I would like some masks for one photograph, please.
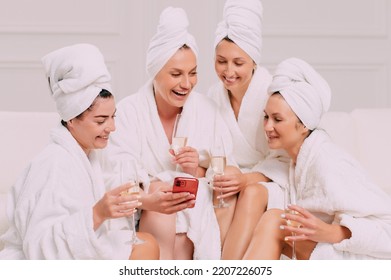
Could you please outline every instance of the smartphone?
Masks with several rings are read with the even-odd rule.
[[[197,178],[179,177],[174,178],[173,191],[174,193],[181,192],[188,192],[192,194],[196,197],[198,189],[198,186],[199,182]]]

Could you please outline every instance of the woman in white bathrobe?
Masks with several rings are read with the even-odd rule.
[[[268,146],[264,134],[262,119],[264,105],[267,99],[267,89],[272,79],[267,69],[260,65],[262,40],[261,29],[262,6],[260,0],[249,0],[237,1],[227,0],[224,9],[224,20],[220,22],[216,31],[215,48],[215,69],[220,81],[209,89],[208,94],[219,106],[223,117],[232,134],[235,160],[240,167],[241,173],[219,177],[222,183],[216,181],[214,185],[224,187],[223,191],[224,195],[231,204],[232,210],[216,209],[222,234],[223,244],[222,259],[241,259],[249,243],[253,230],[268,204],[268,195],[273,202],[282,196],[279,185],[283,185],[287,182],[288,166],[288,158],[283,152],[271,151]],[[272,181],[278,184],[267,183],[266,190],[263,185],[255,184],[261,181],[266,182]],[[234,201],[237,197],[236,208]],[[274,205],[271,201],[270,206]]]
[[[281,254],[292,257],[292,241],[295,241],[297,259],[391,259],[391,199],[379,186],[375,185],[358,163],[351,156],[334,144],[326,132],[317,128],[323,113],[329,109],[331,93],[327,83],[311,66],[299,59],[293,58],[284,61],[278,66],[270,88],[271,95],[265,108],[265,126],[270,148],[284,148],[291,157],[288,191],[296,197],[296,205],[287,206],[292,211],[296,211],[296,215],[275,209],[267,211],[263,216],[255,231],[252,241],[245,255],[245,259],[279,259]],[[287,225],[288,220],[296,221],[301,225],[299,228]]]
[[[54,51],[42,59],[62,122],[51,131],[49,145],[29,164],[12,189],[8,205],[8,213],[10,220],[10,228],[2,237],[6,247],[0,253],[1,259],[158,259],[158,245],[150,234],[139,234],[148,242],[134,248],[130,244],[131,230],[110,229],[107,220],[121,218],[126,222],[125,217],[131,216],[140,204],[135,196],[120,196],[129,188],[128,184],[106,191],[101,172],[100,164],[102,159],[99,150],[107,145],[110,133],[115,130],[114,118],[116,109],[114,98],[110,91],[110,76],[105,66],[103,57],[96,47],[88,44],[77,44]]]
[[[138,160],[144,171],[144,192],[141,199],[143,209],[140,221],[140,230],[152,233],[160,243],[161,259],[219,259],[221,251],[219,229],[212,204],[212,192],[205,177],[209,164],[209,151],[215,139],[222,139],[228,156],[231,143],[229,132],[213,102],[203,95],[193,90],[197,82],[197,47],[193,36],[187,32],[188,20],[184,9],[168,7],[161,14],[157,32],[151,40],[147,54],[147,69],[150,79],[138,92],[121,100],[117,106],[117,129],[109,146],[110,157],[114,159],[118,156],[125,156]],[[199,177],[199,186],[196,200],[189,193],[171,194],[173,181],[176,176]],[[178,112],[182,115],[177,131],[188,138],[187,145],[181,149],[177,155],[172,152],[171,145],[174,123]]]

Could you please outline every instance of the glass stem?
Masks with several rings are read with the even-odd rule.
[[[220,198],[219,201],[220,205],[223,205],[224,203],[224,198]],[[220,196],[221,195],[224,193],[220,192]]]
[[[132,216],[132,228],[133,226],[132,241],[134,243],[136,241],[137,237],[135,223],[135,212]]]
[[[295,260],[297,260],[296,252],[295,247],[295,241],[292,241],[292,258],[290,259]],[[292,233],[292,236],[295,236],[295,233]]]

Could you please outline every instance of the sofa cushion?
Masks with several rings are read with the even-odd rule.
[[[357,135],[356,143],[359,151],[358,158],[361,163],[371,176],[373,180],[391,195],[391,127],[390,123],[391,119],[391,108],[386,109],[357,109],[352,112],[351,115],[355,123]]]
[[[0,236],[7,230],[9,225],[7,216],[6,215],[6,200],[7,194],[3,193],[0,193]],[[3,246],[3,244],[1,240],[0,241],[0,250],[2,250]]]
[[[3,193],[4,194],[0,193],[0,221],[4,221],[1,223],[0,224],[0,235],[4,233],[8,227],[8,219],[6,216],[6,204],[7,194]]]

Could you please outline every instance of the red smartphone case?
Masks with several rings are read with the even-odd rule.
[[[179,177],[174,178],[173,191],[174,193],[179,192],[188,192],[194,194],[195,196],[196,197],[198,189],[198,183],[199,183],[197,178]]]

